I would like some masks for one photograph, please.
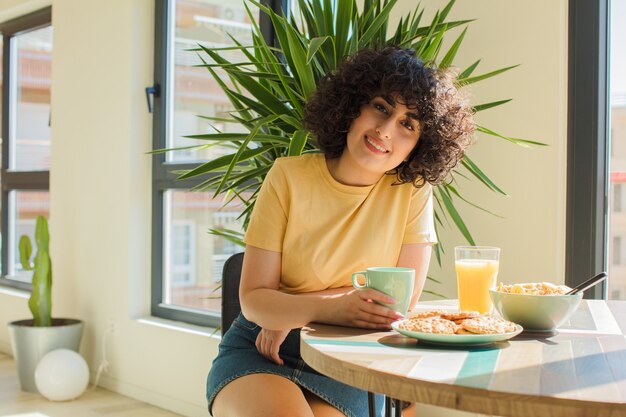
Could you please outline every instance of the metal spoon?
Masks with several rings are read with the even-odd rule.
[[[572,295],[585,290],[599,283],[604,280],[607,276],[606,272],[602,272],[597,275],[589,279],[578,285],[564,295]]]

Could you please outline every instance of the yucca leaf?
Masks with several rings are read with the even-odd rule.
[[[445,20],[447,17],[450,11],[455,3],[455,0],[450,0],[448,3],[441,12],[440,14],[441,20]]]
[[[465,223],[460,215],[457,210],[445,186],[441,186],[436,189],[439,192],[435,193],[441,200],[447,212],[458,229],[470,245],[475,245],[475,242]]]
[[[502,135],[491,130],[487,128],[477,125],[476,130],[480,132],[484,133],[504,139],[508,141],[516,144],[520,146],[529,148],[532,145],[543,146],[547,146],[547,144],[540,142],[522,139],[509,137]]]
[[[232,106],[236,109],[241,109],[245,106],[233,95],[231,90],[216,72],[213,68],[208,67],[207,69],[211,74],[213,78],[218,84],[226,95],[230,102]],[[243,110],[239,110],[244,118],[252,116],[247,111]],[[200,59],[204,62],[203,58]]]
[[[242,187],[244,183],[260,177],[264,178],[271,166],[269,165],[258,168],[248,170],[238,174],[237,176],[231,176],[232,181],[229,185],[229,189],[234,189]],[[262,181],[259,181],[258,184],[260,185]]]
[[[335,37],[336,42],[335,43],[336,53],[339,56],[344,56],[348,47],[350,32],[352,29],[352,24],[353,8],[356,7],[354,0],[344,0],[338,2],[335,17],[335,24],[336,28]]]
[[[288,156],[294,156],[301,155],[310,134],[309,132],[302,130],[298,130],[294,134],[288,149]]]
[[[447,25],[444,25],[435,38],[431,42],[430,44],[422,54],[421,57],[423,61],[428,62],[434,62],[437,55],[441,47],[442,42],[444,34],[447,29]]]
[[[441,61],[439,65],[440,68],[448,68],[452,63],[461,45],[467,31],[466,27],[452,45],[444,57]]]
[[[502,100],[483,104],[474,106],[475,113],[476,112],[482,111],[484,110],[502,105],[507,103],[511,101],[513,99],[505,99],[507,100]]]
[[[246,148],[235,154],[224,155],[213,160],[207,162],[179,176],[178,179],[181,180],[191,178],[211,172],[221,168],[229,166],[237,156],[237,161],[244,161],[265,152],[272,147],[268,146],[262,146],[264,147],[252,148]]]
[[[246,97],[240,94],[236,94],[239,100],[249,105],[249,107],[254,108],[258,104],[266,108],[266,113],[282,113],[288,111],[287,107],[279,100],[266,88],[256,81],[253,77],[247,76],[237,71],[230,71],[228,67],[222,66],[237,82],[256,98],[256,101],[250,100]],[[205,52],[217,62],[222,65],[228,63],[216,53],[205,47]],[[249,104],[253,102],[253,106]]]
[[[314,13],[312,7],[312,3],[316,2],[310,2],[306,0],[298,0],[299,4],[300,13],[306,24],[307,31],[310,37],[316,37],[320,36],[321,32],[317,21],[314,16]]]
[[[422,57],[425,51],[430,45],[432,41],[433,35],[439,31],[438,27],[440,24],[440,16],[439,12],[436,12],[430,25],[428,31],[418,43],[416,51],[418,57]],[[447,27],[447,25],[444,26]]]
[[[218,141],[233,142],[231,141],[243,140],[247,137],[248,133],[210,133],[208,134],[188,135],[183,137],[187,138],[201,140]],[[290,140],[289,138],[277,135],[257,134],[253,139],[254,142],[266,142],[280,144],[289,144]],[[200,146],[195,144],[194,146],[181,148],[182,149],[187,149]]]
[[[497,192],[501,194],[506,195],[506,193],[502,190],[486,175],[484,173],[466,154],[461,161],[462,165],[474,176],[489,188],[493,191]]]
[[[446,184],[446,189],[466,203],[472,206],[477,209],[496,217],[503,219],[505,217],[495,214],[495,213],[488,210],[473,203],[465,198],[458,192],[457,188],[450,184]]]
[[[302,127],[302,120],[296,118],[288,114],[280,114],[280,119],[296,129],[301,129]]]
[[[442,281],[433,277],[429,275],[428,274],[428,279],[436,283],[440,284],[444,283]]]
[[[470,84],[489,78],[507,71],[517,67],[520,65],[514,65],[507,67],[503,68],[487,73],[478,76],[467,78],[463,78],[463,79],[459,77],[459,83],[466,85]]]
[[[318,37],[311,39],[307,53],[306,63],[309,64],[321,46],[326,42],[331,40],[332,38],[329,36],[325,36],[323,37]]]
[[[237,232],[232,230],[222,229],[216,229],[212,228],[208,230],[212,234],[220,237],[241,247],[245,247],[245,244],[243,240],[243,234],[241,233],[237,234]]]
[[[232,118],[221,117],[211,116],[200,115],[196,115],[197,118],[213,121],[231,123],[235,123],[236,121]]]
[[[222,180],[216,189],[215,195],[219,194],[228,180],[230,174],[238,163],[241,161],[241,157],[247,149],[248,144],[257,133],[267,124],[279,119],[279,115],[269,115],[258,122],[247,138],[243,141],[238,151],[234,155],[224,174]]]
[[[459,80],[464,79],[470,76],[476,68],[477,67],[481,60],[479,59],[459,74],[458,79]]]
[[[186,146],[167,148],[157,149],[147,152],[149,154],[157,155],[169,152],[185,150],[189,150],[201,148],[205,148],[207,146],[203,145],[189,145],[191,146]]]
[[[307,52],[298,35],[293,28],[289,27],[286,29],[288,41],[288,48],[291,55],[295,70],[299,75],[299,79],[302,93],[305,98],[307,98],[316,90],[316,81],[311,68],[307,63],[306,56]]]
[[[359,40],[358,45],[359,49],[363,48],[369,44],[380,29],[385,26],[388,19],[391,11],[397,0],[390,0],[382,9],[378,15],[376,16],[367,28],[366,31]]]
[[[408,42],[412,41],[419,32],[419,31],[421,19],[423,15],[424,10],[423,9],[417,13],[417,8],[416,10],[411,21],[409,33],[406,35],[413,39]]]

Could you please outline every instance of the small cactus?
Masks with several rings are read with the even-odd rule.
[[[45,216],[38,216],[36,222],[35,239],[37,246],[37,251],[35,255],[34,263],[31,265],[30,260],[32,249],[30,238],[26,235],[21,236],[19,243],[20,260],[24,270],[33,270],[32,283],[32,292],[28,304],[34,320],[35,327],[46,327],[51,326],[51,296],[52,274],[51,260],[49,254],[49,239],[48,224]]]

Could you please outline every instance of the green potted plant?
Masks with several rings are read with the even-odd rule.
[[[229,99],[233,109],[226,116],[205,118],[213,121],[239,124],[246,130],[241,133],[226,133],[216,128],[214,133],[187,136],[200,141],[198,149],[219,145],[233,151],[223,156],[203,163],[180,174],[179,179],[198,178],[201,182],[193,189],[225,196],[226,203],[237,198],[245,205],[242,215],[245,230],[261,184],[276,158],[318,151],[315,141],[302,125],[302,111],[307,98],[314,90],[319,80],[334,69],[343,58],[365,47],[376,48],[391,44],[415,49],[422,60],[430,65],[446,68],[452,66],[471,20],[449,21],[448,15],[456,1],[452,0],[428,22],[423,22],[424,9],[418,4],[413,12],[405,16],[390,30],[389,15],[398,0],[365,0],[361,11],[355,0],[339,0],[335,2],[319,0],[298,0],[298,12],[287,15],[277,13],[253,0],[248,0],[246,6],[252,26],[253,45],[243,45],[231,36],[234,46],[219,48],[209,48],[201,45],[193,51],[200,54],[203,64]],[[435,225],[438,230],[448,226],[456,227],[469,244],[476,244],[457,207],[457,201],[469,203],[462,194],[460,180],[476,180],[495,193],[506,194],[466,155],[452,174],[450,180],[435,187]],[[515,65],[475,75],[479,60],[460,71],[457,80],[460,85],[469,85],[511,70]],[[274,44],[267,44],[247,4],[251,4],[269,17],[276,35]],[[537,142],[506,136],[482,126],[477,126],[478,136],[489,136],[523,146],[544,145]],[[211,232],[243,246],[241,231],[212,229]],[[505,104],[509,99],[474,105],[475,111],[479,112]],[[444,39],[450,30],[463,28],[445,51]],[[437,260],[440,264],[443,248],[441,243],[434,247]],[[243,57],[234,61],[228,58],[234,49],[239,51]],[[164,149],[155,152],[166,152],[173,149]]]
[[[17,367],[22,390],[30,392],[38,392],[35,382],[34,375],[36,367],[40,359],[47,353],[53,350],[63,348],[78,351],[83,329],[83,322],[75,319],[52,318],[51,310],[52,265],[49,253],[49,235],[47,219],[43,216],[38,216],[36,221],[35,238],[37,246],[33,264],[31,264],[32,245],[29,237],[25,235],[20,238],[19,247],[20,258],[24,270],[33,270],[32,281],[32,290],[28,303],[33,318],[15,321],[8,324],[12,348]]]

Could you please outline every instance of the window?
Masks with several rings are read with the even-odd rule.
[[[224,154],[225,148],[214,146],[201,151],[175,151],[153,156],[153,223],[152,274],[152,315],[202,325],[219,326],[220,304],[220,283],[223,264],[228,257],[243,250],[238,245],[210,233],[210,229],[224,228],[242,230],[242,225],[239,219],[243,206],[235,200],[225,205],[222,197],[213,198],[212,193],[189,191],[198,184],[188,180],[177,181],[174,171],[194,167],[200,161],[211,160]],[[198,145],[197,141],[185,138],[185,136],[217,131],[228,132],[241,131],[242,126],[209,121],[199,116],[218,117],[231,110],[230,102],[207,70],[195,66],[202,63],[196,52],[190,51],[200,43],[209,47],[225,47],[233,44],[229,37],[231,35],[244,45],[251,44],[251,23],[243,3],[211,0],[156,0],[155,84],[158,88],[154,103],[154,149]],[[269,20],[248,2],[254,15],[270,42]],[[279,0],[263,0],[276,11],[283,7]]]
[[[31,273],[22,270],[17,245],[21,234],[33,236],[36,216],[40,215],[49,216],[49,182],[51,135],[51,112],[50,103],[53,32],[51,24],[51,7],[34,13],[0,24],[2,47],[2,73],[2,157],[1,180],[3,187],[1,202],[1,254],[2,284],[26,289],[30,288]]]
[[[566,251],[566,284],[574,286],[601,271],[605,271],[607,266],[606,207],[608,189],[607,184],[608,122],[607,118],[608,100],[608,34],[609,0],[570,0],[568,9],[569,17],[568,131],[568,169]],[[586,298],[605,298],[607,288],[604,283],[584,292]]]
[[[623,184],[626,180],[626,53],[623,47],[626,37],[626,29],[622,23],[626,17],[626,0],[569,0],[570,24],[569,120],[568,181],[567,260],[566,275],[571,278],[570,285],[575,285],[598,272],[608,270],[608,282],[585,292],[587,298],[620,298],[626,296],[626,259],[621,246],[626,233],[625,206]],[[613,247],[607,248],[607,242]]]
[[[613,194],[612,192],[613,197],[612,202],[613,207],[612,211],[618,213],[623,211],[623,186],[621,182],[613,181],[612,177],[611,185],[613,189]]]
[[[626,42],[626,29],[622,23],[626,17],[626,0],[611,0],[610,7],[610,70],[609,97],[610,141],[612,152],[609,159],[610,170],[609,175],[609,186],[613,189],[613,193],[609,194],[613,199],[609,204],[608,237],[622,241],[626,236],[626,205],[624,187],[626,180],[626,52],[623,46]],[[621,299],[626,293],[626,257],[622,257],[619,262],[609,262],[609,275],[608,290],[611,299]]]
[[[613,237],[612,242],[613,242],[612,255],[612,260],[611,264],[616,265],[620,265],[623,263],[622,256],[622,238],[618,236],[617,237]]]

